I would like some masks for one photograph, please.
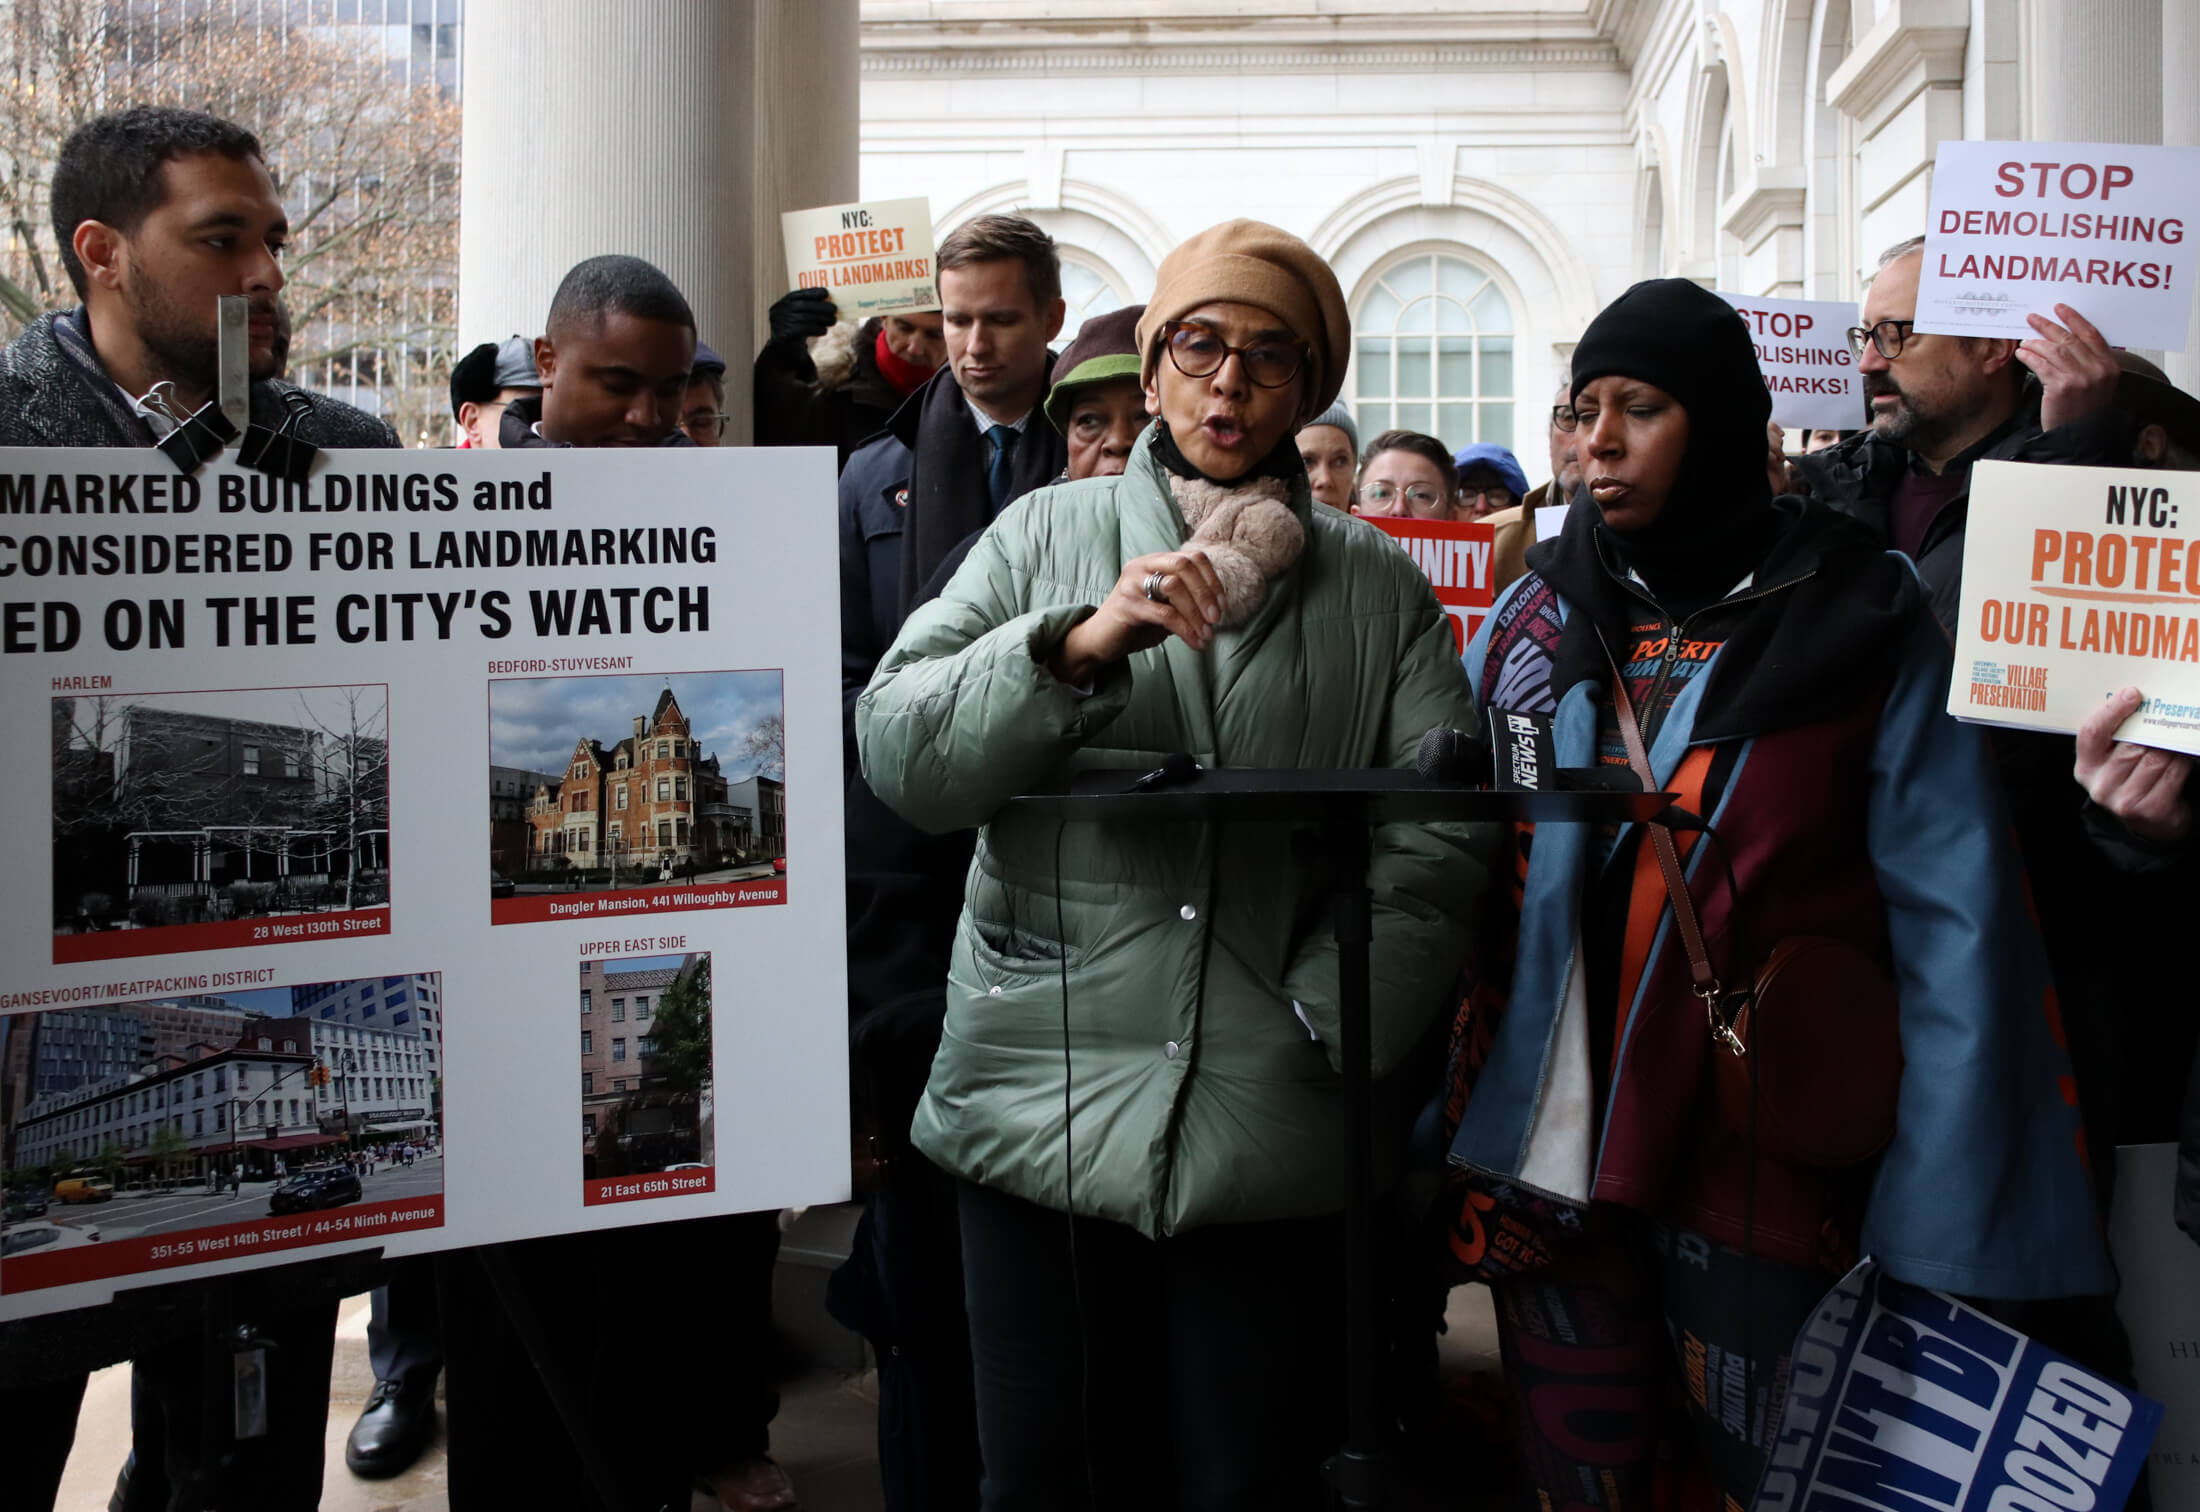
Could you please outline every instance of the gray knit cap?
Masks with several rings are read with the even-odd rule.
[[[1308,422],[1302,429],[1318,426],[1330,426],[1341,430],[1346,434],[1355,458],[1359,455],[1360,441],[1356,424],[1345,402],[1340,398],[1325,411]]]

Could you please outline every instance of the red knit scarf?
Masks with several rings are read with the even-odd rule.
[[[881,373],[900,395],[906,397],[927,381],[937,369],[921,367],[903,360],[892,351],[882,325],[875,342],[875,358]]]

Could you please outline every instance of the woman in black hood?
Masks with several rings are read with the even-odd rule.
[[[1514,834],[1521,899],[1510,963],[1491,963],[1459,1029],[1464,1095],[1450,1156],[1472,1186],[1451,1248],[1490,1280],[1530,1476],[1548,1504],[1626,1512],[1652,1505],[1659,1422],[1675,1389],[1686,1405],[1695,1464],[1735,1506],[1752,1503],[1798,1327],[1860,1252],[1898,1280],[1978,1297],[2030,1297],[2105,1291],[2112,1282],[2092,1216],[2043,953],[1979,733],[1946,715],[1951,654],[1908,563],[1825,506],[1771,493],[1765,453],[1769,400],[1743,320],[1719,298],[1682,279],[1639,283],[1597,317],[1575,351],[1572,394],[1584,483],[1560,536],[1540,542],[1465,654],[1481,708],[1550,715],[1559,766],[1635,766],[1709,828],[1676,833],[1670,858],[1704,942],[1701,978],[1648,827],[1548,824]],[[1809,1001],[1760,996],[1748,1036],[1822,1029],[1797,1076],[1757,1084],[1783,1108],[1816,1111],[1773,1132],[1720,1092],[1728,1067],[1763,1065],[1717,1037],[1697,985],[1745,987],[1789,941],[1816,952],[1804,977],[1833,989]],[[1527,1246],[1485,1244],[1493,1202]]]
[[[1746,326],[1729,305],[1685,279],[1639,282],[1597,317],[1574,352],[1573,411],[1585,486],[1601,514],[1596,527],[1604,542],[1678,618],[1716,601],[1752,570],[1786,529],[1790,519],[1774,509],[1764,461],[1764,439],[1771,406]]]

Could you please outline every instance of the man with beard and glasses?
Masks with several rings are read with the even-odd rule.
[[[54,163],[49,200],[62,262],[82,305],[36,318],[0,355],[0,446],[150,447],[172,427],[169,417],[139,402],[156,384],[169,383],[179,413],[212,401],[217,387],[217,297],[240,294],[250,300],[251,419],[280,427],[291,395],[304,400],[294,431],[320,447],[395,447],[390,427],[352,407],[280,382],[289,326],[279,301],[287,217],[258,140],[241,126],[197,111],[138,106],[92,119],[65,140]],[[9,1472],[10,1506],[50,1506],[71,1444],[87,1367],[133,1356],[132,1409],[135,1447],[116,1506],[315,1506],[319,1496],[337,1299],[366,1284],[356,1262],[337,1260],[265,1270],[233,1294],[231,1325],[255,1329],[266,1349],[268,1432],[230,1444],[225,1425],[207,1430],[207,1351],[227,1348],[200,1334],[204,1286],[158,1287],[156,1298],[9,1324],[0,1331],[0,1411],[18,1451]]]
[[[1937,617],[1952,631],[1956,620],[1971,465],[1982,459],[2074,465],[2119,465],[2131,456],[2131,421],[2113,406],[2119,370],[2113,353],[2090,323],[2064,306],[2064,326],[2034,315],[2035,339],[2026,342],[1920,333],[1914,321],[1925,239],[1917,236],[1885,253],[1862,306],[1862,326],[1851,336],[1872,425],[1847,443],[1797,458],[1796,471],[1807,492],[1860,519],[1916,563]]]
[[[2059,323],[2034,315],[2032,341],[1920,333],[1914,323],[1925,240],[1918,236],[1887,251],[1866,294],[1852,344],[1872,424],[1850,442],[1794,459],[1801,489],[1854,517],[1914,561],[1937,619],[1952,633],[1958,619],[1972,465],[1982,459],[2096,467],[2129,465],[2137,426],[2115,402],[2121,369],[2099,332],[2077,312],[2058,305]],[[2114,862],[2126,828],[2074,776],[2078,749],[2071,735],[1996,729],[1989,738],[2049,954],[2074,1071],[2098,1203],[2104,1215],[2112,1186],[2116,1147],[2135,1123],[2131,994],[2145,989],[2146,934],[2134,927],[2137,883]],[[2010,1322],[2088,1365],[2129,1381],[2129,1346],[2109,1298],[2064,1298],[2017,1308]]]

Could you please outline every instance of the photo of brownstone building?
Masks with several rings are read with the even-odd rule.
[[[784,758],[779,673],[771,671],[689,674],[655,678],[522,679],[491,683],[491,885],[496,895],[644,886],[664,881],[721,882],[770,877],[785,863]],[[602,727],[614,710],[623,727],[614,738]]]

